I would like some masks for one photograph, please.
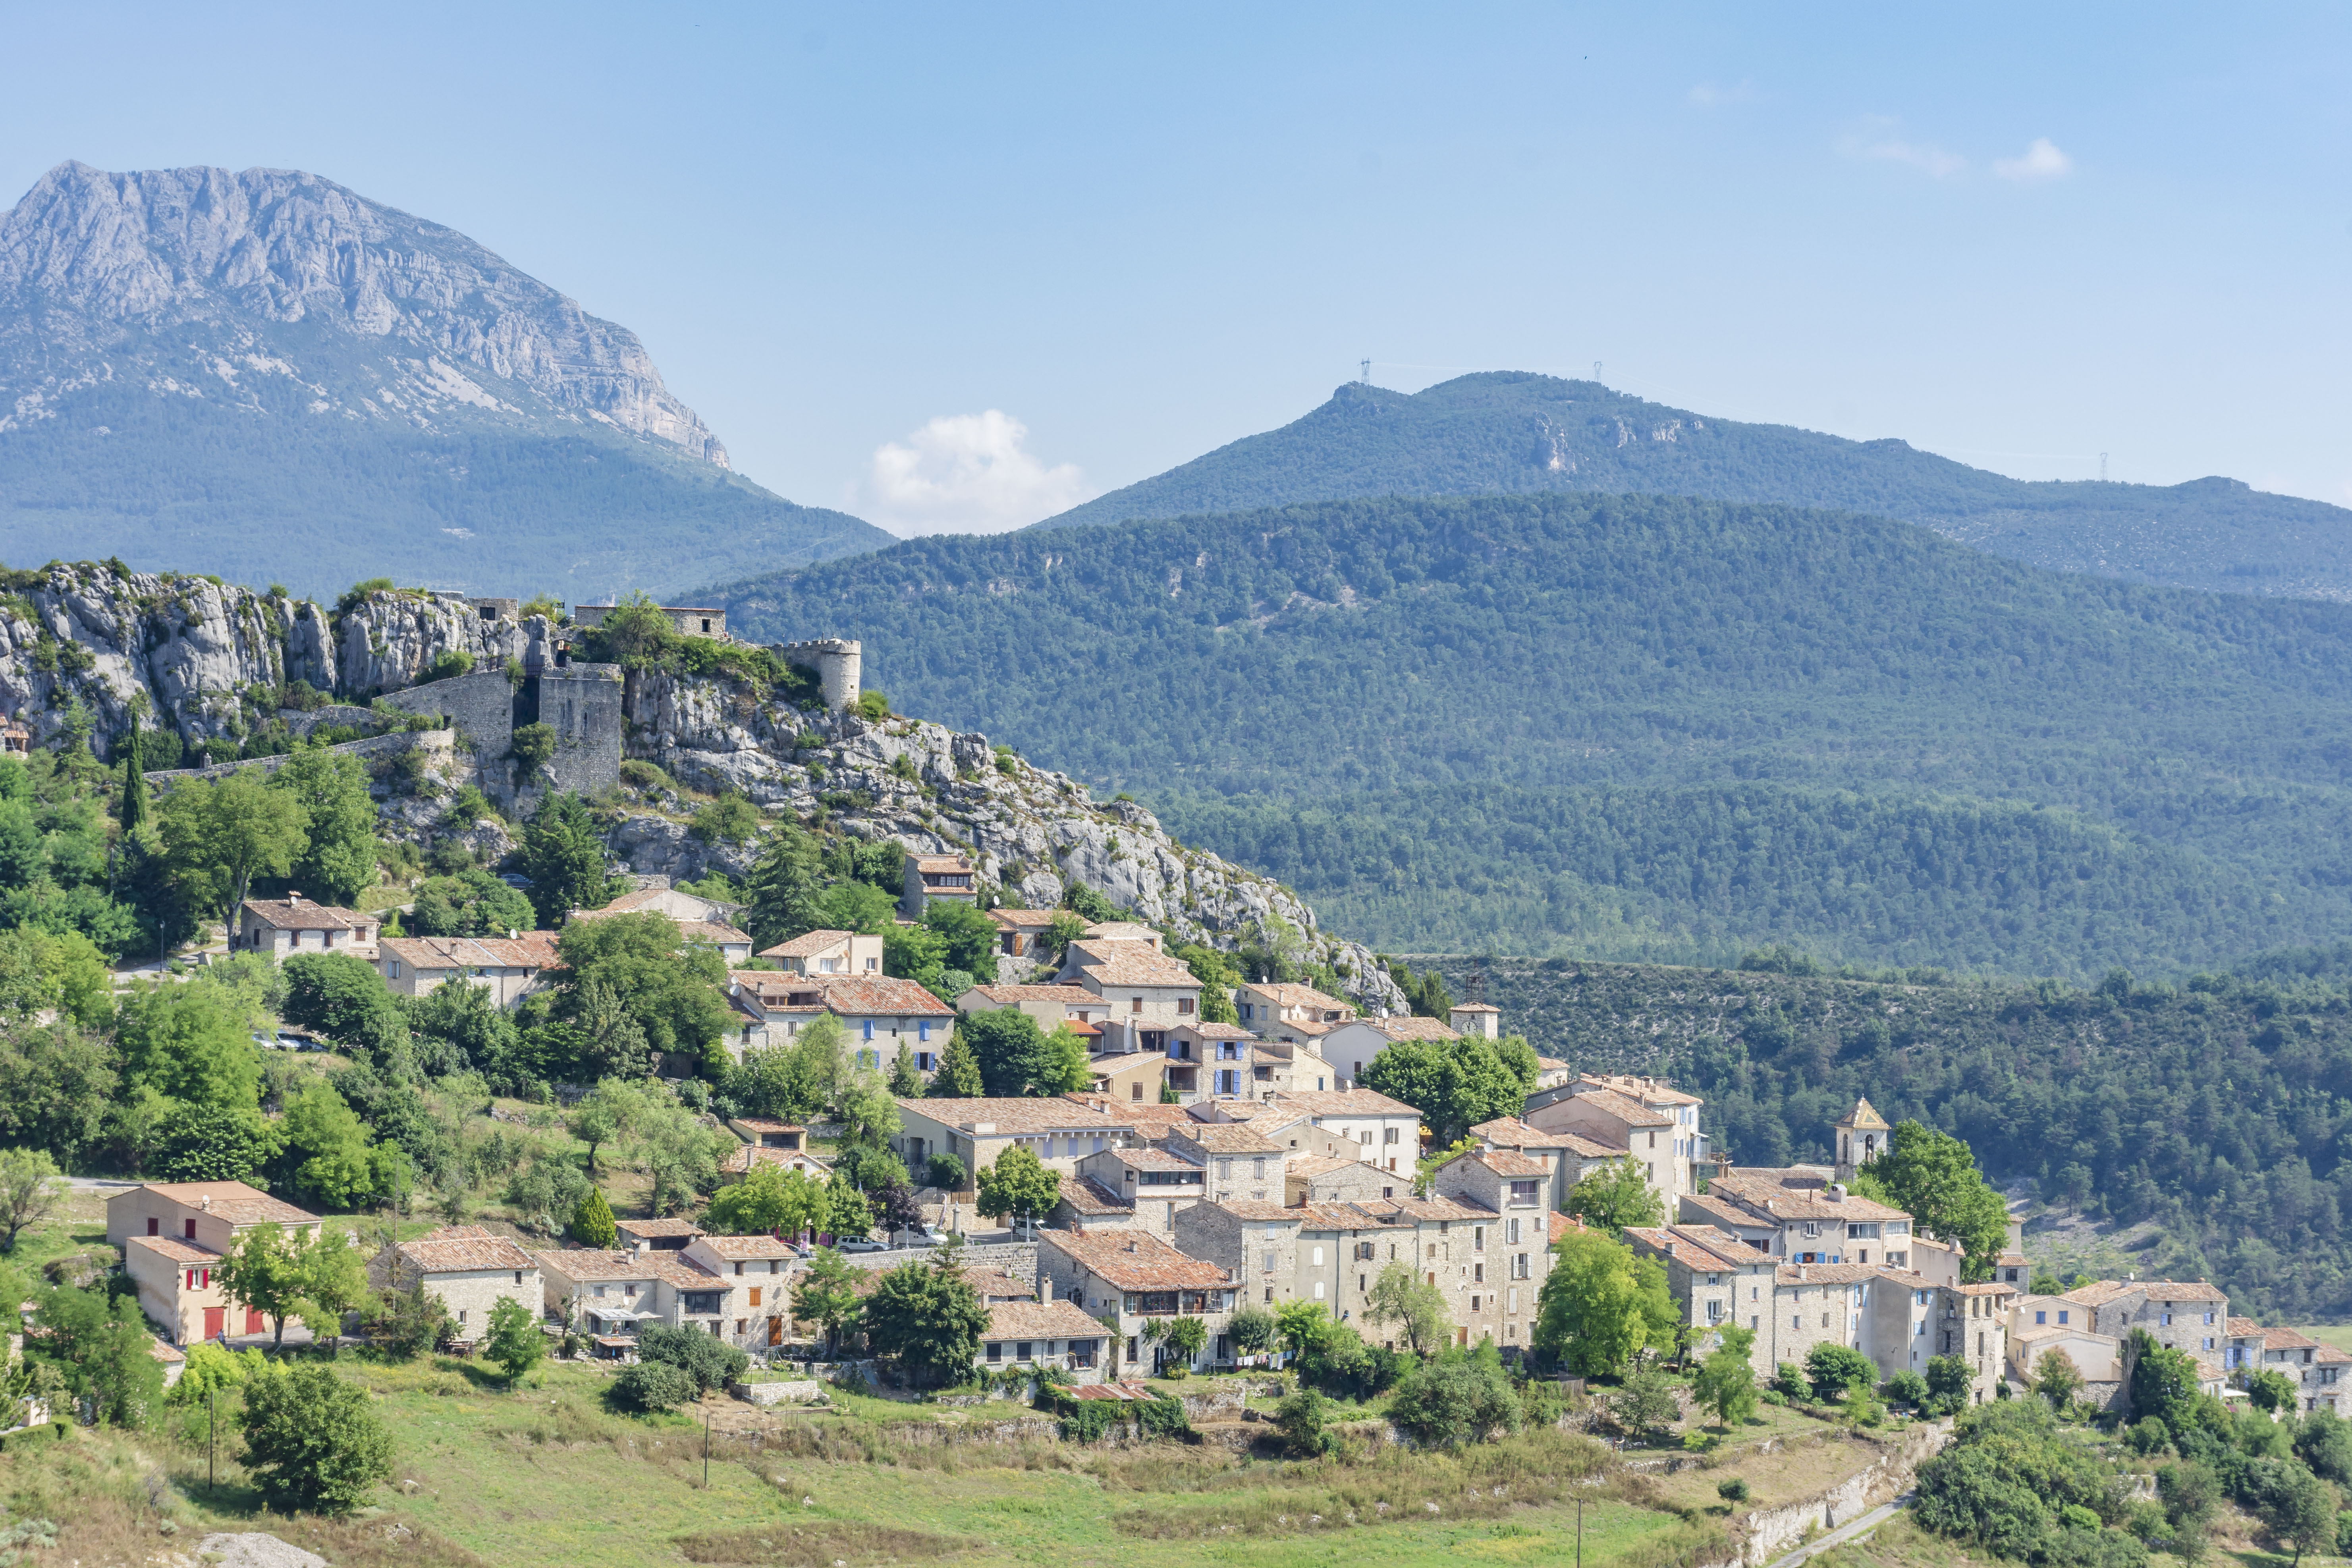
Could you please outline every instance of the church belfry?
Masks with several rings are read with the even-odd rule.
[[[1834,1125],[1836,1146],[1835,1180],[1841,1184],[1850,1183],[1856,1172],[1873,1162],[1888,1147],[1891,1132],[1889,1125],[1864,1099],[1859,1099],[1851,1111]]]

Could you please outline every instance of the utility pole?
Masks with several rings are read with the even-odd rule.
[[[1581,1549],[1582,1516],[1586,1500],[1580,1497],[1577,1502],[1576,1568],[1581,1568]]]
[[[2106,482],[2108,476],[2108,454],[2103,451],[2099,456],[2101,482]]]
[[[1360,381],[1369,384],[1369,372],[1371,362],[1367,358],[1360,362],[1361,368]]]
[[[1592,370],[1593,380],[1597,383],[1601,381],[1602,367],[1602,361],[1594,361]]]
[[[706,1409],[706,1433],[703,1483],[707,1492],[709,1484],[710,1432],[711,1415]]]
[[[208,1410],[208,1487],[216,1487],[216,1388],[207,1390]]]

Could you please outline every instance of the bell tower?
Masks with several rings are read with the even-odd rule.
[[[1859,1099],[1851,1111],[1834,1125],[1836,1157],[1835,1180],[1841,1184],[1849,1184],[1857,1171],[1872,1163],[1888,1146],[1892,1129],[1865,1099]]]

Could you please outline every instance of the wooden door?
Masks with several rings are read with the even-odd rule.
[[[781,1344],[782,1337],[782,1319],[779,1316],[771,1316],[767,1321],[768,1327],[767,1342],[771,1347]]]
[[[204,1322],[203,1338],[207,1341],[219,1339],[225,1331],[226,1309],[223,1307],[208,1307],[204,1310]]]
[[[264,1315],[260,1310],[247,1308],[245,1314],[245,1325],[243,1332],[247,1335],[257,1335],[268,1331]]]

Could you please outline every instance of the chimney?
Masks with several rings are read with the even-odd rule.
[[[1129,1254],[1136,1253],[1139,1249],[1139,1246],[1136,1240],[1131,1237],[1127,1244],[1126,1249]]]
[[[303,901],[299,890],[289,889],[288,893],[288,901],[290,906],[299,905]]]
[[[1054,1299],[1054,1283],[1050,1277],[1041,1271],[1038,1276],[1038,1284],[1041,1303],[1050,1303]]]

